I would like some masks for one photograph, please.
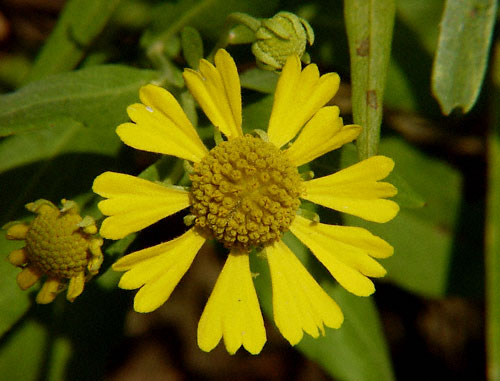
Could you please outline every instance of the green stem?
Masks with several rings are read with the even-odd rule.
[[[258,19],[243,13],[235,12],[228,15],[225,24],[224,29],[219,38],[215,46],[209,56],[208,55],[208,60],[212,61],[215,54],[219,49],[227,47],[231,41],[231,31],[235,24],[240,24],[244,25],[254,32],[260,27],[261,23]]]
[[[500,235],[500,119],[500,112],[497,107],[500,101],[500,40],[495,46],[495,57],[493,67],[493,78],[494,86],[492,106],[493,110],[492,127],[488,137],[488,179],[485,246],[486,250],[486,262],[485,266],[486,278],[486,331],[487,353],[487,371],[488,381],[500,381]]]
[[[172,84],[180,88],[183,86],[183,82],[181,78],[176,77],[174,69],[172,64],[167,58],[163,50],[164,48],[163,44],[154,44],[152,48],[147,51],[148,57],[151,62],[153,67],[159,71],[160,75],[155,84],[162,86],[166,84]]]
[[[152,51],[158,50],[162,52],[167,41],[189,23],[192,19],[208,9],[214,4],[214,0],[206,0],[201,2],[194,6],[174,23],[169,26],[166,30],[162,32],[148,48],[146,53],[149,57],[151,52]]]
[[[357,140],[358,154],[360,160],[365,159],[373,155],[377,154],[380,136],[380,128],[382,117],[383,96],[390,53],[395,12],[395,0],[344,0],[344,12],[349,45],[351,64],[353,116],[355,123],[363,126],[363,131]]]

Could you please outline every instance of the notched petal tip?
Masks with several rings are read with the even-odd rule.
[[[271,273],[273,296],[273,311],[276,324],[283,336],[293,345],[297,344],[303,337],[303,331],[313,337],[317,337],[324,332],[324,326],[332,328],[339,328],[343,321],[343,315],[340,308],[312,277],[286,245],[281,241],[271,246],[266,248],[268,261]]]
[[[234,354],[242,346],[252,354],[258,354],[266,341],[266,335],[263,321],[249,266],[248,254],[231,252],[219,276],[203,312],[198,325],[198,346],[205,351],[209,351],[216,347],[222,337],[228,353]]]

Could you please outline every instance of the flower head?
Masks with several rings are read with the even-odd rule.
[[[339,77],[335,72],[320,76],[316,65],[309,65],[302,70],[298,55],[288,57],[278,82],[267,134],[244,135],[242,131],[241,96],[239,79],[235,63],[225,50],[218,50],[214,65],[202,59],[198,71],[186,69],[184,78],[188,88],[214,126],[228,138],[210,151],[206,148],[174,97],[167,90],[148,84],[140,90],[141,104],[130,105],[127,112],[133,122],[120,125],[116,130],[122,141],[134,148],[176,156],[194,163],[190,191],[151,182],[125,174],[106,172],[96,178],[93,190],[107,199],[99,203],[100,210],[109,217],[102,222],[101,233],[106,238],[119,239],[190,206],[195,223],[187,232],[173,240],[126,255],[113,265],[114,270],[125,272],[118,285],[125,289],[139,289],[134,300],[135,311],[150,312],[165,302],[207,239],[215,238],[229,250],[228,257],[200,319],[198,327],[198,344],[202,350],[211,351],[223,337],[228,352],[235,353],[242,344],[251,353],[259,353],[267,339],[249,265],[249,255],[252,248],[262,249],[269,264],[272,284],[274,319],[279,330],[292,345],[300,342],[304,331],[314,337],[324,332],[324,327],[339,328],[343,321],[343,314],[338,306],[313,278],[281,239],[283,232],[289,231],[301,240],[342,286],[357,295],[368,296],[375,290],[370,277],[382,277],[386,271],[374,258],[390,257],[394,250],[389,244],[362,228],[328,225],[306,219],[298,212],[301,199],[372,221],[387,222],[400,210],[396,203],[386,198],[396,195],[395,187],[381,180],[391,172],[394,162],[385,156],[375,156],[328,176],[304,181],[298,173],[298,167],[353,140],[360,134],[361,126],[344,125],[337,106],[326,106],[338,89]]]
[[[12,264],[23,268],[17,278],[18,285],[24,290],[34,285],[45,274],[47,278],[36,298],[36,303],[45,304],[52,302],[69,280],[67,299],[72,301],[83,292],[85,282],[98,272],[103,259],[100,248],[103,242],[101,238],[96,236],[97,228],[91,217],[82,218],[78,213],[78,206],[72,201],[62,200],[63,208],[60,210],[49,201],[42,199],[26,205],[27,209],[37,214],[34,220],[30,223],[11,223],[6,226],[7,230],[6,237],[13,240],[25,240],[25,246],[21,249],[12,251],[8,258]]]

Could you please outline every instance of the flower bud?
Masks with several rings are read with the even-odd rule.
[[[256,57],[258,66],[265,70],[281,70],[285,63],[288,56],[292,55],[296,55],[302,59],[305,63],[309,63],[309,55],[305,53],[306,43],[313,44],[314,40],[314,33],[308,22],[292,13],[283,11],[278,13],[271,18],[262,20],[260,27],[256,30],[255,35],[256,40],[252,45],[252,52]]]

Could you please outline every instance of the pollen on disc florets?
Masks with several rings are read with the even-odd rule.
[[[264,246],[280,239],[281,234],[288,229],[300,204],[299,197],[302,191],[301,181],[297,170],[276,146],[257,137],[248,135],[223,142],[213,148],[205,158],[194,166],[194,173],[190,175],[192,183],[191,196],[191,213],[196,217],[195,224],[202,231],[221,242],[226,248],[246,251],[255,246]]]

